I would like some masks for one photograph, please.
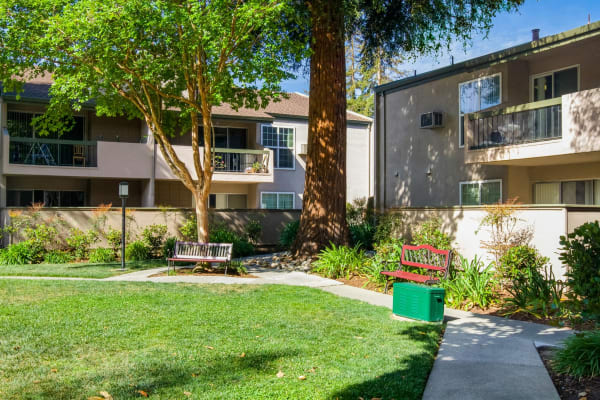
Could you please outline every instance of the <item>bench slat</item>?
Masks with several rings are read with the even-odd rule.
[[[434,281],[438,282],[440,280],[437,278],[432,278],[428,276],[410,272],[404,271],[382,271],[381,274],[390,276],[403,279],[410,280],[423,283],[429,281]]]

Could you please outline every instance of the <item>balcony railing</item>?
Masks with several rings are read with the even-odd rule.
[[[97,147],[96,142],[84,141],[74,141],[55,139],[25,138],[19,137],[11,137],[9,147],[9,163],[14,164],[54,166],[87,167],[97,167]]]
[[[216,148],[213,164],[214,172],[229,172],[252,173],[268,173],[269,165],[269,152],[264,150],[240,149],[232,149]]]
[[[473,150],[494,147],[518,144],[560,138],[562,134],[561,107],[561,98],[556,98],[503,109],[486,112],[473,113],[468,115],[468,148]]]

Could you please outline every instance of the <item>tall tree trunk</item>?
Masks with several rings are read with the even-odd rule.
[[[346,220],[346,84],[343,0],[315,0],[308,3],[311,14],[312,36],[312,55],[310,65],[310,83],[308,149],[302,212],[298,234],[292,250],[298,255],[309,255],[314,254],[331,243],[339,245],[348,243],[348,228]]]

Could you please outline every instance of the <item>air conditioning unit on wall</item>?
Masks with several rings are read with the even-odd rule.
[[[443,112],[428,112],[420,115],[420,128],[429,129],[443,127]]]
[[[300,144],[300,149],[298,153],[298,155],[307,155],[308,151],[308,145],[306,144]]]

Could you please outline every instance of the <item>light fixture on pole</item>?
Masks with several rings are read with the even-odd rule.
[[[128,182],[119,182],[119,196],[122,201],[122,224],[121,247],[121,269],[124,270],[125,268],[125,245],[126,247],[125,238],[125,225],[126,227],[125,220],[126,216],[125,214],[126,206],[126,202],[128,195]]]

